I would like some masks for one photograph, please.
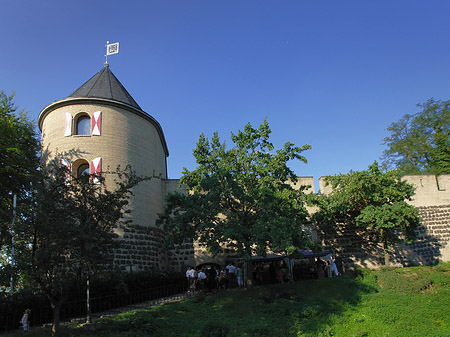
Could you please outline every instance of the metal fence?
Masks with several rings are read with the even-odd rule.
[[[99,317],[102,315],[115,314],[126,310],[126,306],[133,306],[133,308],[146,307],[164,302],[170,299],[182,298],[181,294],[186,293],[187,289],[187,284],[176,284],[139,291],[94,298],[91,299],[91,311],[93,317]],[[60,313],[60,318],[61,322],[86,322],[86,299],[82,300],[64,303],[61,308]],[[23,314],[24,310],[9,312],[0,312],[0,333],[8,332],[19,329],[20,325],[19,322]],[[52,309],[50,305],[45,307],[31,308],[30,323],[31,326],[38,326],[51,323],[53,319]]]

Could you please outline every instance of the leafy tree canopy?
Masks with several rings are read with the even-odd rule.
[[[11,254],[13,207],[13,195],[17,196],[15,225],[16,237],[16,266],[18,261],[17,257],[21,256],[24,248],[29,241],[24,236],[20,234],[24,219],[29,217],[31,192],[33,188],[32,184],[38,171],[39,161],[39,143],[34,125],[23,111],[19,111],[13,100],[15,94],[9,95],[0,90],[0,276],[0,285],[9,285],[9,279],[11,275]]]
[[[328,195],[311,196],[312,203],[319,207],[319,211],[313,215],[313,221],[325,230],[330,226],[337,224],[345,225],[351,223],[368,230],[377,234],[385,249],[386,264],[388,264],[388,248],[401,240],[412,241],[415,237],[415,230],[419,223],[418,210],[407,202],[414,194],[414,187],[401,179],[397,171],[391,171],[383,172],[376,161],[367,170],[354,172],[327,177],[327,183],[331,184],[332,192]]]
[[[59,309],[68,296],[68,290],[72,284],[81,281],[80,277],[84,274],[91,274],[112,264],[112,248],[117,246],[115,230],[118,226],[128,223],[124,219],[132,188],[145,178],[138,177],[129,169],[109,173],[105,172],[96,177],[85,175],[78,177],[72,176],[70,170],[61,164],[61,158],[59,157],[50,162],[40,170],[40,177],[36,185],[36,200],[34,218],[29,229],[32,235],[32,250],[30,254],[30,274],[50,300],[54,312],[53,333],[56,334],[59,323]],[[115,183],[112,189],[107,189],[105,183],[105,175],[116,175]]]
[[[392,123],[387,129],[390,133],[390,136],[384,138],[383,142],[387,147],[383,155],[383,164],[388,168],[398,168],[401,174],[414,174],[423,173],[439,175],[442,174],[450,174],[450,101],[437,101],[430,99],[426,103],[417,105],[421,108],[421,111],[413,115],[405,115],[397,122]]]
[[[255,129],[249,124],[236,134],[231,133],[232,148],[227,149],[225,142],[221,142],[216,131],[210,141],[202,133],[193,154],[198,165],[192,172],[185,168],[180,182],[186,186],[187,194],[175,193],[167,195],[165,208],[157,223],[164,226],[169,235],[167,238],[169,245],[180,244],[186,239],[198,240],[202,244],[213,254],[219,254],[225,246],[232,249],[245,259],[249,259],[253,254],[264,255],[268,251],[292,253],[296,247],[304,247],[309,242],[303,234],[301,226],[306,220],[307,212],[304,206],[304,195],[301,189],[294,189],[291,183],[297,182],[297,177],[287,165],[288,160],[299,160],[306,163],[306,158],[300,154],[311,147],[308,144],[300,148],[289,142],[277,151],[269,141],[270,129],[266,119],[259,128]]]

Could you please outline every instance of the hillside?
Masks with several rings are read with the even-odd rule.
[[[145,310],[135,311],[108,318],[104,318],[96,323],[96,330],[89,332],[80,327],[62,327],[62,336],[199,336],[203,337],[226,336],[346,336],[450,336],[450,263],[443,263],[435,266],[417,267],[398,269],[384,269],[376,271],[362,270],[354,275],[329,279],[301,281],[294,284],[282,284],[258,287],[248,290],[237,290],[223,291],[212,294],[202,294],[190,299]],[[38,330],[28,334],[30,336],[47,336],[48,332]]]

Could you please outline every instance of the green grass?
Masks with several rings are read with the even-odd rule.
[[[96,331],[88,332],[77,326],[61,328],[61,336],[106,336],[110,337],[153,336],[197,336],[201,337],[244,336],[284,337],[289,336],[418,336],[423,337],[442,336],[450,336],[450,262],[431,267],[416,267],[400,269],[384,269],[376,271],[362,270],[354,278],[344,277],[329,279],[303,281],[290,285],[277,285],[258,287],[248,290],[236,290],[219,292],[214,294],[197,296],[186,300],[149,309],[135,311],[99,320]],[[48,336],[48,331],[31,331],[28,336]]]

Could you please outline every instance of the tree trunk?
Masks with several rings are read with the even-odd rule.
[[[390,262],[389,249],[388,242],[387,244],[386,239],[383,244],[384,254],[384,262],[385,266],[389,266]]]
[[[87,299],[86,303],[87,307],[86,316],[86,323],[91,323],[92,321],[91,307],[90,288],[90,273],[88,272],[86,280],[86,291]]]
[[[52,332],[52,336],[58,336],[60,320],[60,310],[61,306],[58,302],[58,304],[52,304],[53,315]]]

